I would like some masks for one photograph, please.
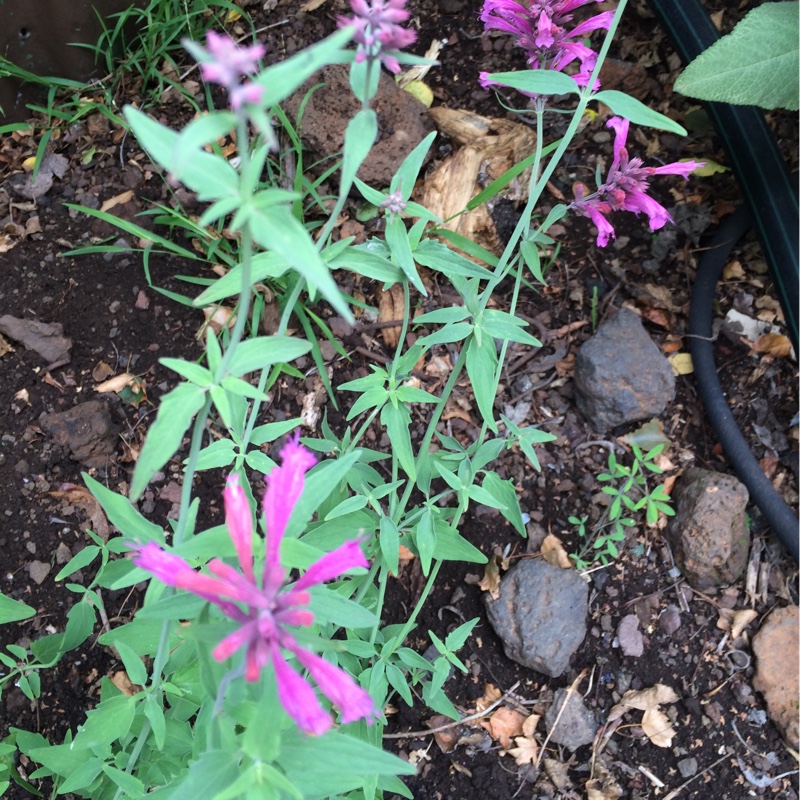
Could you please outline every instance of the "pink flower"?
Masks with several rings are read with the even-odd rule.
[[[377,59],[392,72],[396,74],[400,72],[400,66],[395,55],[387,51],[398,51],[414,43],[418,37],[415,32],[401,27],[400,23],[405,22],[411,14],[404,8],[406,0],[351,0],[350,5],[355,17],[350,18],[342,16],[338,18],[338,27],[355,26],[354,38],[359,46],[356,61],[361,62],[367,59]]]
[[[274,670],[281,704],[304,732],[319,736],[331,727],[332,720],[319,703],[313,687],[290,666],[283,653],[291,652],[324,694],[339,707],[343,723],[363,718],[370,722],[376,713],[372,697],[345,672],[299,645],[289,629],[294,626],[310,626],[314,618],[308,607],[310,599],[308,588],[339,576],[352,568],[369,566],[356,539],[319,558],[294,584],[284,586],[286,574],[279,560],[279,549],[291,514],[303,491],[305,472],[315,464],[314,456],[294,439],[281,451],[282,463],[268,475],[264,506],[266,529],[266,559],[260,587],[254,575],[253,540],[253,522],[248,501],[235,474],[229,478],[223,495],[228,529],[236,551],[241,572],[216,558],[208,563],[209,575],[198,572],[182,559],[151,542],[139,548],[133,562],[165,583],[191,592],[218,606],[224,614],[241,624],[214,648],[213,655],[219,661],[225,660],[241,649],[245,649],[245,680],[257,682],[262,668],[271,663]]]
[[[656,231],[672,220],[667,210],[647,194],[649,177],[660,174],[677,174],[686,179],[696,169],[703,166],[704,162],[687,161],[674,163],[658,167],[644,167],[641,158],[629,159],[626,143],[630,120],[614,117],[608,121],[607,126],[615,130],[614,157],[605,182],[592,194],[580,183],[575,186],[575,200],[569,207],[591,219],[598,229],[597,245],[602,247],[608,243],[609,237],[615,237],[614,229],[604,216],[612,211],[626,210],[637,214],[644,213],[648,216],[650,231]]]
[[[579,72],[572,77],[579,86],[587,85],[596,62],[597,54],[580,41],[594,30],[608,29],[613,19],[613,12],[602,12],[568,30],[566,26],[572,21],[574,9],[591,2],[601,2],[601,0],[534,0],[526,6],[514,0],[485,0],[481,16],[487,30],[495,29],[514,35],[518,46],[526,51],[530,68],[563,71],[565,67],[577,59],[580,65]],[[487,82],[481,82],[485,89]]]
[[[207,48],[204,52],[210,59],[200,63],[201,75],[205,81],[221,85],[228,91],[231,107],[236,111],[245,104],[258,104],[263,96],[263,87],[249,82],[240,83],[241,77],[258,72],[259,61],[266,52],[265,46],[258,44],[247,47],[240,47],[228,36],[209,31],[207,35]]]

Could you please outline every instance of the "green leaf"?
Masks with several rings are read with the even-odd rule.
[[[783,108],[797,111],[800,92],[798,46],[798,2],[767,2],[749,12],[730,33],[720,39],[694,59],[675,83],[674,90],[685,95],[709,101],[758,106],[767,109]]]
[[[0,624],[4,624],[24,620],[36,615],[36,610],[22,602],[13,599],[0,592]]]
[[[479,346],[477,337],[471,338],[467,346],[466,367],[476,401],[482,416],[487,425],[493,432],[497,433],[497,427],[494,417],[493,407],[495,396],[495,375],[498,359],[493,340],[487,335]]]
[[[267,68],[255,77],[254,81],[265,88],[261,103],[266,107],[275,106],[285,99],[324,66],[337,63],[346,63],[352,59],[352,55],[344,53],[342,49],[352,38],[352,30],[347,29],[338,31],[325,39]]]
[[[389,571],[394,575],[398,575],[399,569],[399,548],[400,542],[399,531],[395,522],[389,516],[381,515],[380,522],[379,542],[382,555]]]
[[[234,443],[229,439],[220,439],[213,442],[201,450],[198,456],[196,467],[197,471],[226,467],[233,463],[236,449]]]
[[[424,512],[414,531],[414,540],[419,554],[421,567],[424,575],[428,575],[434,553],[436,549],[437,540],[436,531],[434,525],[433,513],[430,507],[426,507]]]
[[[417,270],[415,260],[405,223],[400,216],[392,216],[387,221],[385,231],[385,240],[391,252],[393,261],[399,265],[408,280],[423,296],[428,296]]]
[[[160,358],[159,363],[177,373],[182,377],[189,381],[202,387],[207,387],[214,384],[214,378],[211,372],[207,369],[196,363],[174,358]]]
[[[416,472],[409,428],[411,420],[409,411],[405,405],[401,404],[396,406],[392,403],[386,403],[381,410],[380,419],[387,431],[393,452],[403,469],[413,482],[416,478]]]
[[[495,338],[512,341],[536,347],[541,347],[541,342],[537,339],[522,329],[528,324],[511,314],[495,309],[486,309],[483,313],[480,326],[485,333]]]
[[[329,267],[323,262],[303,224],[294,216],[289,205],[272,207],[265,210],[255,210],[251,217],[253,237],[263,247],[274,252],[304,278],[311,290],[319,291],[326,300],[346,319],[352,320],[352,315],[348,305],[330,274]]]
[[[54,579],[57,582],[79,570],[91,563],[100,552],[100,548],[95,545],[88,545],[74,556],[59,572]]]
[[[138,500],[154,474],[163,467],[179,448],[184,435],[191,424],[194,417],[204,405],[206,392],[198,386],[184,383],[179,385],[162,397],[157,417],[149,431],[137,462],[131,486],[130,497],[133,501]]]
[[[580,89],[573,79],[561,72],[541,69],[516,72],[509,72],[493,73],[488,76],[489,80],[528,93],[546,95],[579,94]]]
[[[376,112],[369,108],[363,108],[348,122],[345,133],[341,181],[343,187],[349,187],[355,179],[358,170],[369,153],[378,136],[378,124]]]
[[[145,686],[148,678],[147,671],[140,657],[126,644],[123,641],[115,640],[113,646],[117,651],[122,661],[128,676],[133,684]]]
[[[116,767],[103,763],[102,770],[121,791],[130,798],[141,798],[146,796],[145,787],[141,780],[130,774]]]
[[[522,517],[517,494],[513,484],[513,480],[502,480],[495,472],[490,472],[485,475],[482,487],[492,495],[500,504],[499,509],[505,518],[511,523],[521,536],[525,537],[527,533]]]
[[[315,618],[347,629],[371,628],[377,624],[378,620],[375,615],[360,604],[346,598],[325,585],[318,585],[310,588],[311,600],[311,607],[315,614]]]
[[[436,136],[435,131],[428,134],[412,151],[404,160],[392,179],[390,189],[391,193],[400,190],[404,199],[408,202],[426,156]]]
[[[413,251],[413,257],[420,265],[425,266],[440,272],[450,278],[454,276],[465,277],[476,277],[483,280],[491,279],[491,274],[487,269],[457,253],[442,243],[430,238],[424,238]]]
[[[230,363],[229,371],[231,375],[239,376],[262,369],[277,363],[293,361],[308,352],[311,348],[311,344],[303,339],[286,336],[264,336],[255,338],[242,342],[237,346]]]
[[[628,95],[616,90],[602,90],[593,96],[594,100],[601,102],[610,108],[614,114],[629,120],[633,123],[653,128],[670,131],[682,136],[687,134],[686,130],[680,125],[664,115],[651,109],[639,101]]]

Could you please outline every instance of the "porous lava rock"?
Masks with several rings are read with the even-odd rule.
[[[378,189],[388,187],[392,178],[405,158],[434,128],[427,115],[427,109],[417,98],[399,87],[389,75],[382,70],[376,95],[370,103],[378,118],[378,139],[358,171],[358,178]],[[303,100],[311,89],[322,83],[326,84],[311,93],[301,118],[300,131],[303,141],[320,159],[324,159],[326,169],[331,163],[331,159],[342,152],[346,125],[361,108],[361,103],[354,96],[350,88],[348,66],[332,65],[322,70],[284,102],[284,109],[295,121]]]
[[[623,308],[600,326],[594,336],[579,349],[575,364],[576,402],[580,411],[597,431],[602,433],[619,425],[661,415],[675,396],[675,377],[669,363],[645,330],[638,315],[633,311]]]
[[[570,658],[580,645],[586,634],[586,621],[588,610],[588,585],[576,571],[557,568],[539,559],[523,559],[501,579],[499,597],[494,599],[487,593],[485,601],[489,620],[502,642],[505,654],[511,659],[551,677],[558,677],[568,668]]]
[[[65,411],[48,414],[40,418],[39,424],[43,431],[68,448],[73,459],[89,467],[102,467],[106,465],[110,456],[115,452],[120,429],[113,422],[108,408],[104,402],[97,400],[91,400],[77,405]]]
[[[713,471],[694,468],[687,471],[682,477],[676,493],[676,512],[667,529],[677,563],[691,586],[703,592],[733,583],[742,575],[747,562],[750,540],[745,511],[749,496],[746,488],[736,477]]]
[[[756,670],[753,685],[765,698],[769,715],[780,729],[788,745],[796,751],[800,749],[800,726],[798,720],[800,713],[800,678],[798,673],[800,661],[800,614],[797,606],[789,606],[777,610],[770,614],[763,626],[753,639],[753,650],[756,660]]]

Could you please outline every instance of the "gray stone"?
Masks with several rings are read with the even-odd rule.
[[[680,760],[677,765],[682,778],[687,778],[691,777],[697,773],[698,767],[697,759],[691,757]]]
[[[622,652],[627,656],[636,657],[642,656],[644,651],[644,643],[642,634],[639,628],[639,619],[634,613],[623,617],[618,626],[617,635]]]
[[[38,560],[35,560],[27,565],[28,571],[31,578],[37,585],[41,585],[51,571],[51,565]]]
[[[545,724],[551,741],[573,750],[579,747],[593,742],[598,726],[593,714],[585,705],[581,696],[575,692],[569,693],[564,689],[560,689],[555,692],[554,701],[545,714]]]
[[[586,634],[586,622],[588,610],[588,585],[577,572],[552,566],[541,560],[523,559],[504,576],[500,585],[500,596],[494,601],[489,594],[484,595],[488,618],[503,643],[505,654],[511,659],[551,677],[558,677],[568,668],[571,655],[578,649]]]
[[[63,335],[63,327],[61,323],[44,323],[34,320],[16,318],[9,315],[5,315],[0,318],[0,333],[23,344],[27,350],[33,350],[49,363],[65,363],[69,361],[72,344],[71,340]]]
[[[581,347],[576,359],[575,370],[576,402],[580,410],[598,432],[603,432],[622,424],[661,415],[675,396],[675,377],[669,363],[645,331],[640,319],[633,311],[622,309],[600,326],[595,335]]]
[[[358,177],[377,188],[388,187],[393,176],[405,158],[434,128],[428,117],[426,107],[411,94],[400,88],[388,74],[381,70],[378,91],[371,104],[379,119],[379,137],[358,172]],[[361,107],[361,103],[353,96],[349,82],[349,68],[341,64],[325,68],[304,85],[283,104],[284,109],[294,121],[306,95],[311,88],[323,82],[325,86],[313,92],[303,112],[300,129],[302,139],[315,154],[322,158],[334,157],[342,151],[347,123]]]
[[[693,467],[683,475],[677,488],[676,512],[667,529],[677,563],[692,587],[704,591],[733,583],[741,576],[746,566],[750,542],[750,533],[747,526],[745,510],[749,497],[746,487],[736,477]]]

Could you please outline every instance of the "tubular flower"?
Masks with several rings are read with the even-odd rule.
[[[486,0],[480,17],[487,30],[496,29],[516,36],[516,44],[527,52],[529,68],[561,71],[575,60],[579,61],[579,72],[572,77],[579,86],[587,86],[598,55],[580,41],[594,30],[608,29],[613,18],[613,12],[602,12],[568,30],[566,26],[572,21],[574,9],[587,4],[603,0],[532,0],[527,6],[513,0]],[[483,81],[482,84],[486,89],[490,82]]]
[[[319,688],[340,710],[344,723],[363,718],[370,722],[377,712],[372,699],[347,673],[299,645],[290,631],[291,626],[310,626],[314,618],[308,607],[310,600],[308,588],[339,576],[352,568],[369,566],[356,540],[349,541],[312,564],[301,578],[288,586],[284,585],[286,574],[279,561],[279,549],[290,516],[303,491],[305,473],[315,462],[313,455],[294,438],[281,451],[282,463],[267,476],[264,509],[267,535],[265,564],[260,586],[255,577],[253,551],[253,523],[248,502],[235,474],[229,478],[223,495],[228,530],[235,547],[241,571],[215,558],[207,564],[210,575],[198,572],[182,559],[151,542],[140,548],[133,562],[165,583],[191,592],[218,606],[225,615],[239,623],[239,627],[220,641],[212,653],[217,660],[224,661],[240,649],[245,649],[245,680],[256,682],[263,667],[273,664],[280,703],[304,732],[319,736],[332,726],[331,716],[323,710],[311,684],[291,667],[284,656],[285,650],[293,654]]]
[[[656,231],[672,220],[667,210],[647,194],[650,176],[662,174],[677,174],[686,179],[696,169],[703,166],[704,162],[678,162],[658,167],[644,167],[641,158],[629,159],[626,143],[630,120],[614,117],[608,121],[607,126],[615,130],[614,157],[605,182],[591,195],[583,184],[575,184],[575,201],[568,207],[591,219],[598,229],[597,245],[602,247],[608,243],[610,237],[616,238],[613,228],[605,216],[612,211],[630,211],[636,214],[644,213],[648,216],[650,231]]]
[[[239,47],[232,38],[209,31],[207,35],[207,47],[205,51],[210,58],[200,64],[201,74],[205,81],[221,85],[227,90],[231,107],[236,110],[247,104],[258,104],[263,94],[263,87],[250,82],[240,83],[241,77],[258,72],[258,63],[267,50],[263,45],[257,44],[247,47]]]
[[[414,43],[417,38],[416,32],[404,28],[399,25],[407,20],[411,14],[404,7],[407,0],[351,0],[350,5],[355,17],[350,18],[342,16],[338,18],[338,27],[355,26],[354,39],[359,46],[356,58],[357,62],[376,58],[394,74],[400,73],[400,66],[396,57],[391,51],[398,51]]]

